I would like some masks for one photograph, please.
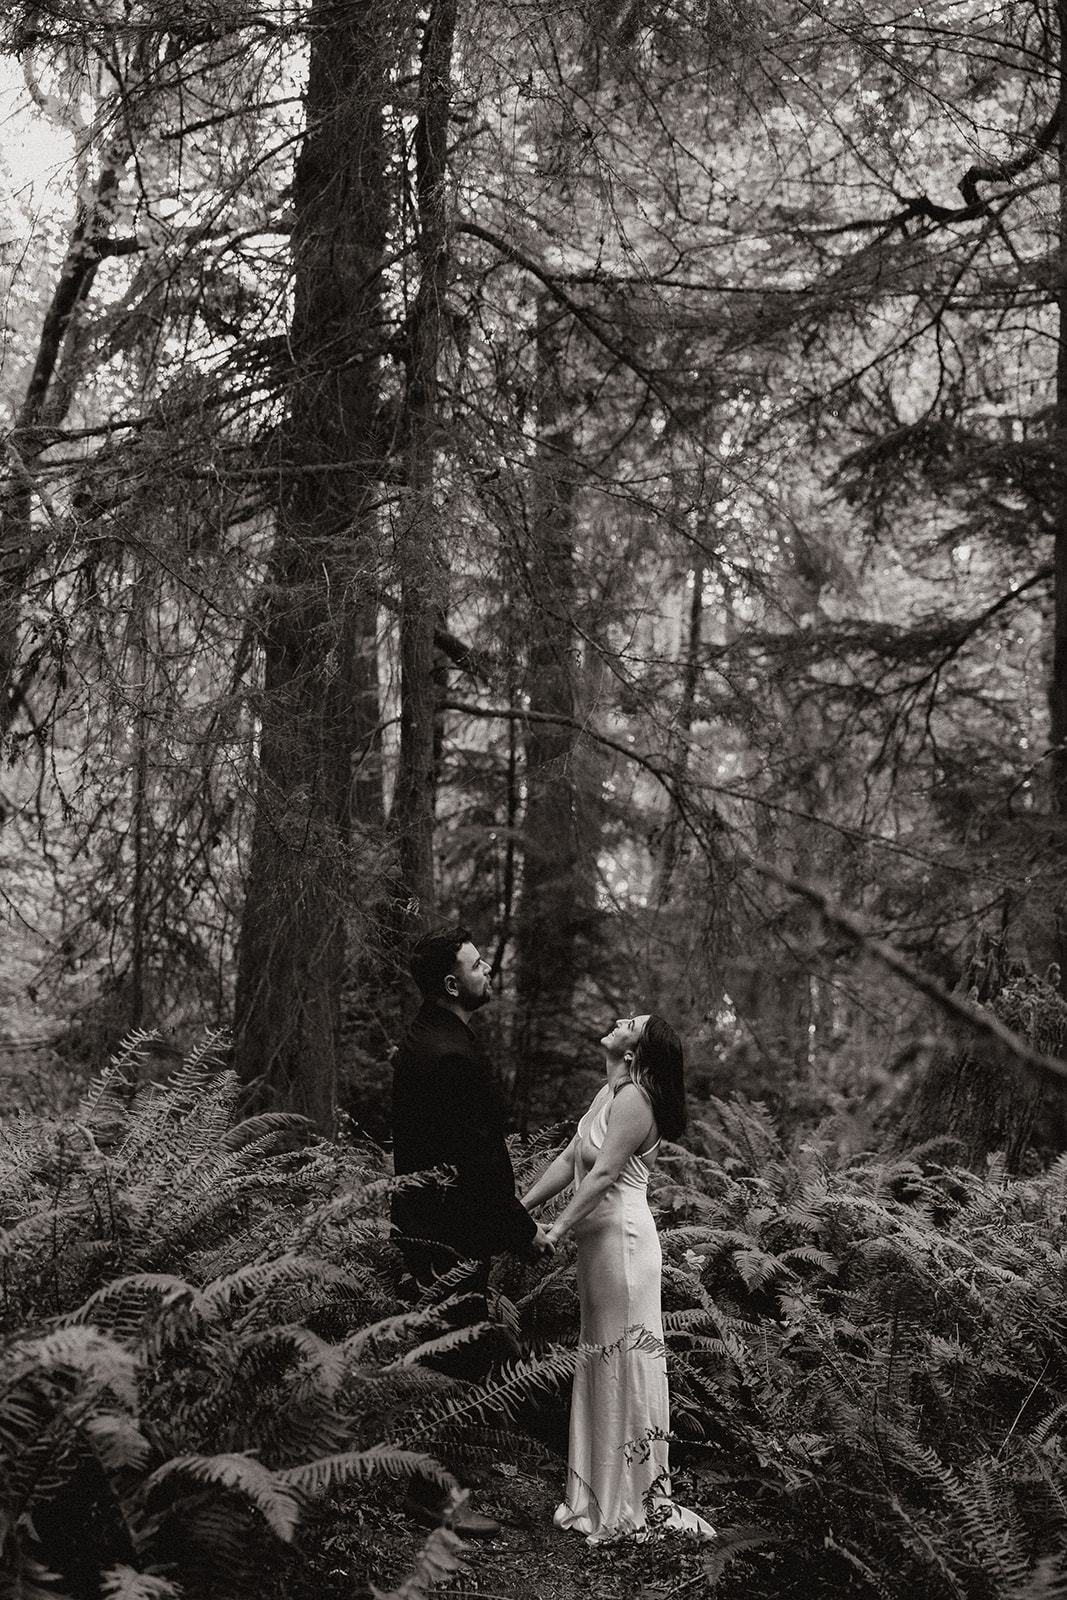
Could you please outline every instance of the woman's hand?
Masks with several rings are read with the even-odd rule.
[[[649,1110],[646,1098],[637,1085],[624,1085],[615,1096],[609,1115],[604,1140],[593,1167],[580,1184],[569,1203],[547,1232],[556,1246],[563,1236],[591,1213],[620,1174],[625,1163],[641,1146],[644,1140],[653,1129],[649,1123]]]
[[[538,1225],[537,1232],[531,1242],[530,1248],[535,1258],[539,1259],[549,1256],[554,1253],[556,1243],[552,1240],[550,1231],[546,1231],[542,1226]]]

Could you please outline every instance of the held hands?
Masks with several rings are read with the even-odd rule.
[[[538,1223],[536,1232],[530,1243],[530,1249],[535,1259],[544,1259],[554,1253],[556,1243],[542,1225]]]

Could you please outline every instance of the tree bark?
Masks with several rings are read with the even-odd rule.
[[[92,195],[79,206],[55,287],[43,322],[34,364],[6,451],[10,475],[0,486],[0,736],[9,732],[22,700],[15,678],[19,655],[22,601],[29,576],[56,533],[56,528],[35,529],[33,517],[33,466],[51,443],[51,430],[63,422],[71,400],[72,384],[62,384],[59,399],[53,399],[56,380],[80,311],[92,287],[102,258],[114,250],[110,234],[123,164],[130,150],[115,146],[105,153]],[[53,520],[46,502],[49,523]]]
[[[687,775],[696,691],[700,677],[700,649],[702,638],[704,589],[706,572],[703,562],[698,559],[692,570],[692,581],[680,704],[669,734],[669,752],[674,794],[679,795],[683,790]],[[654,903],[663,908],[670,899],[683,836],[684,821],[677,798],[671,800],[661,842],[657,865]],[[706,529],[702,527],[700,543],[706,545]]]
[[[1058,265],[1056,284],[1058,324],[1055,409],[1056,502],[1053,565],[1053,640],[1051,676],[1048,695],[1050,715],[1050,779],[1052,810],[1059,818],[1067,822],[1067,128],[1063,108],[1067,94],[1067,0],[1058,0],[1060,115],[1057,147],[1058,161]],[[1061,973],[1061,988],[1067,993],[1067,905],[1061,903],[1056,912],[1056,954]]]
[[[513,1100],[520,1127],[525,1128],[536,1084],[568,1055],[566,1038],[582,939],[588,935],[592,913],[587,807],[579,732],[575,725],[578,642],[574,622],[576,594],[575,549],[575,499],[578,481],[575,429],[565,383],[565,321],[557,305],[546,294],[539,298],[536,341],[537,379],[537,454],[534,472],[533,509],[524,572],[529,608],[523,619],[527,632],[526,703],[529,711],[560,717],[560,722],[529,720],[524,731],[526,800],[522,831],[522,877],[516,929],[518,1006]]]
[[[419,71],[419,114],[415,134],[415,169],[420,277],[409,326],[409,363],[406,402],[406,503],[398,542],[401,578],[400,654],[401,664],[400,752],[391,821],[397,838],[402,892],[423,924],[432,920],[435,906],[433,849],[437,756],[435,737],[436,709],[440,687],[435,671],[434,636],[444,605],[446,573],[435,493],[437,440],[440,432],[438,368],[444,336],[450,263],[447,172],[452,53],[458,0],[433,0],[425,22]]]
[[[280,468],[282,487],[263,631],[264,679],[255,818],[238,954],[235,1018],[237,1067],[254,1104],[294,1108],[325,1131],[334,1124],[349,916],[359,908],[368,852],[354,849],[355,801],[373,813],[378,709],[373,645],[379,579],[369,537],[378,471],[375,444],[382,342],[382,267],[391,209],[383,108],[391,94],[396,50],[393,10],[387,0],[365,0],[339,8],[332,0],[315,0],[310,15],[311,52],[306,96],[307,130],[294,175],[294,297],[291,340],[295,379]]]
[[[1058,466],[1054,548],[1054,626],[1052,675],[1049,689],[1052,793],[1054,810],[1061,816],[1067,816],[1067,134],[1061,117],[1058,141],[1058,257],[1057,290],[1058,331],[1055,408],[1056,453]],[[1059,0],[1057,11],[1059,26],[1059,76],[1062,94],[1067,91],[1067,0]]]

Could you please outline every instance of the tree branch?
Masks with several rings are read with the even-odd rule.
[[[910,221],[920,218],[941,225],[969,221],[989,215],[992,202],[982,198],[978,190],[978,183],[1008,183],[1022,174],[1053,146],[1058,134],[1063,116],[1062,100],[1026,149],[1012,160],[971,166],[956,184],[966,203],[961,207],[946,206],[933,201],[927,195],[899,196],[903,209],[887,217],[858,219],[819,232],[822,237],[851,232],[903,230]]]
[[[561,284],[560,278],[504,238],[474,222],[468,221],[458,223],[457,231],[479,239],[491,246],[506,259],[537,279],[548,291],[598,343],[646,384],[671,416],[675,410],[669,399],[660,389],[655,373],[646,367],[626,348],[610,337],[596,316],[567,293]]]
[[[1067,1062],[1037,1051],[992,1014],[968,1000],[951,992],[937,979],[919,969],[889,943],[872,935],[854,915],[835,903],[821,887],[791,875],[741,849],[736,851],[736,860],[758,875],[811,904],[827,924],[846,936],[848,940],[934,1004],[941,1013],[973,1034],[995,1058],[1009,1061],[1043,1081],[1067,1082]],[[677,804],[679,816],[704,850],[709,847],[711,836],[722,832],[725,826],[716,811],[709,816],[710,830],[698,828],[680,787],[666,764],[615,741],[576,719],[509,708],[485,708],[448,701],[442,708],[484,718],[556,722],[576,727],[602,747],[618,753],[653,776]]]
[[[935,978],[919,969],[891,945],[870,933],[854,915],[838,905],[817,885],[795,877],[757,858],[747,857],[746,864],[756,873],[812,905],[827,924],[846,936],[850,942],[931,1001],[945,1015],[974,1034],[997,1059],[1010,1061],[1043,1081],[1067,1082],[1067,1062],[1035,1050],[1022,1038],[991,1013],[973,1002],[949,991]]]
[[[438,623],[434,629],[434,646],[445,656],[470,677],[487,685],[491,684],[495,675],[496,663],[490,653],[478,649],[462,640]],[[400,615],[400,601],[384,592],[380,597],[381,604],[394,615]]]

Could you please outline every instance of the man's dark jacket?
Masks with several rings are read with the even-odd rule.
[[[408,1238],[438,1241],[459,1257],[485,1258],[506,1250],[524,1253],[536,1231],[535,1223],[516,1196],[514,1174],[505,1139],[503,1108],[489,1063],[470,1028],[452,1011],[426,1000],[413,1021],[393,1061],[393,1115],[394,1169],[399,1176],[447,1166],[456,1170],[451,1184],[433,1182],[394,1194],[392,1212],[394,1226]]]

